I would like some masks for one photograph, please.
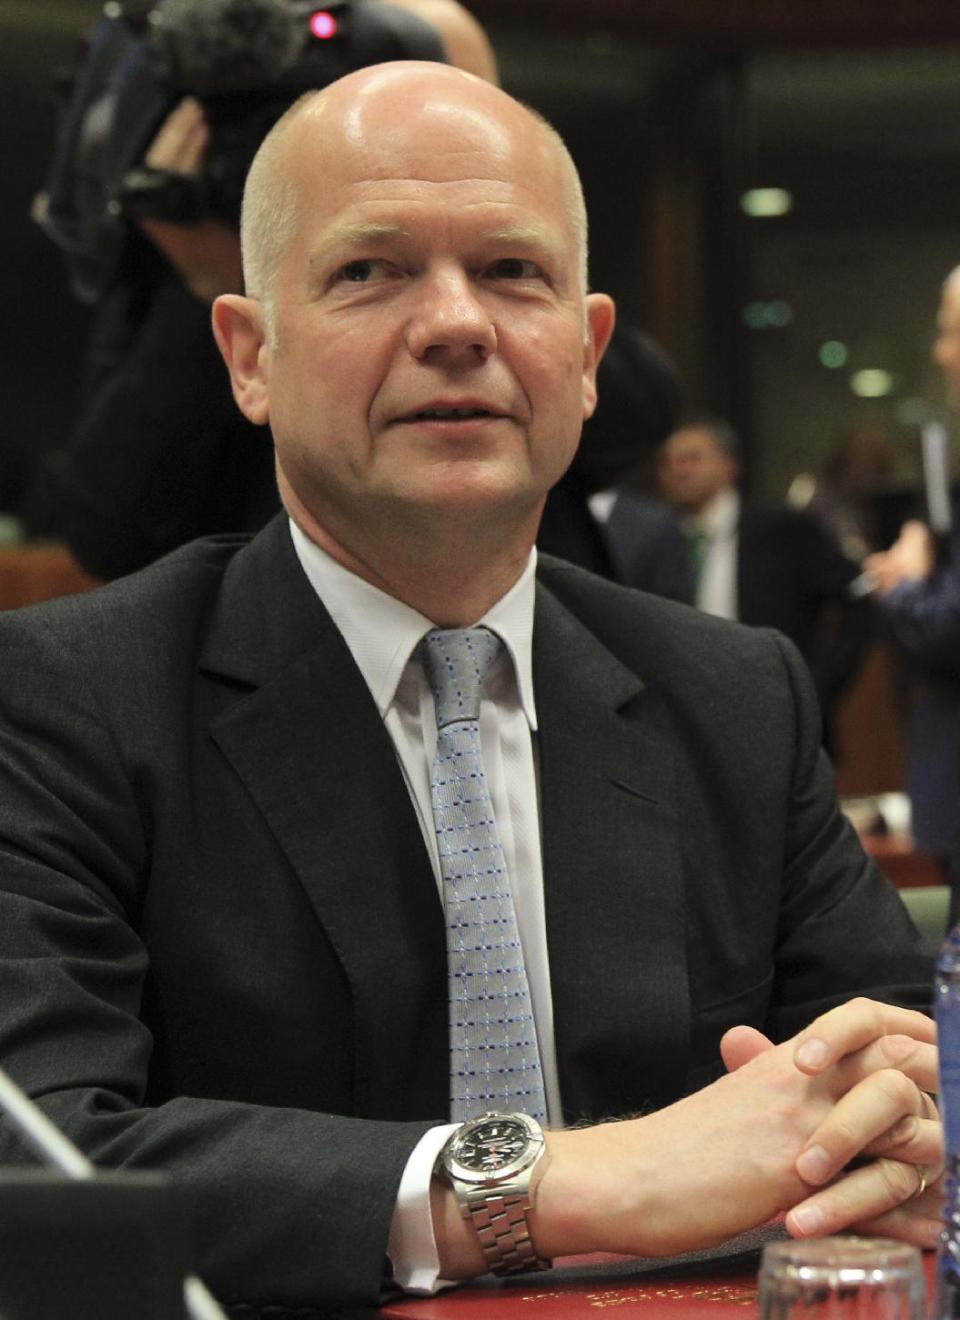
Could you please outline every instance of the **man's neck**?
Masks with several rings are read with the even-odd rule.
[[[464,627],[473,625],[516,584],[526,567],[539,522],[539,511],[522,526],[512,528],[508,537],[503,527],[458,528],[448,519],[430,535],[383,537],[374,545],[346,544],[311,515],[300,501],[284,492],[287,510],[304,534],[344,568],[412,608],[440,627]]]
[[[731,506],[736,504],[738,500],[736,489],[730,486],[726,486],[717,491],[695,509],[691,508],[684,510],[682,516],[684,520],[702,527],[707,527],[715,520],[724,516]]]

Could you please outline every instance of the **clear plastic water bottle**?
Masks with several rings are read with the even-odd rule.
[[[940,1065],[940,1102],[944,1124],[946,1171],[946,1191],[943,1212],[943,1226],[937,1264],[937,1283],[934,1315],[937,1320],[960,1320],[960,924],[950,932],[937,957],[934,996],[934,1011],[937,1023]]]

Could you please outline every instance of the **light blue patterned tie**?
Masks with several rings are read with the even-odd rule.
[[[423,640],[420,653],[436,704],[437,744],[431,791],[443,887],[447,931],[450,1043],[451,1119],[457,1121],[494,1111],[520,1111],[543,1120],[546,1116],[544,1088],[531,1001],[508,874],[485,775],[480,745],[479,712],[484,679],[503,644],[489,629],[481,628],[432,631]]]

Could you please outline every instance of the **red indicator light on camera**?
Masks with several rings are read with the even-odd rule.
[[[317,11],[311,16],[309,26],[312,34],[316,39],[326,40],[335,37],[339,27],[336,19],[329,11]]]

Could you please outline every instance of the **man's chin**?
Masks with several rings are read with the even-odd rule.
[[[527,484],[506,481],[486,480],[427,486],[416,491],[406,491],[393,505],[397,511],[418,522],[430,524],[440,535],[453,528],[483,530],[533,527],[531,536],[535,536],[546,493]]]
[[[404,483],[397,493],[399,498],[429,509],[468,512],[473,509],[479,512],[528,506],[545,498],[546,483],[529,472],[492,464],[457,464],[424,476],[422,480]]]

